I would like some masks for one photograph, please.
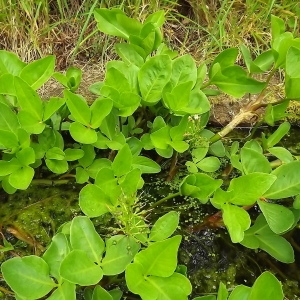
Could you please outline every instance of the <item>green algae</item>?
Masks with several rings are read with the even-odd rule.
[[[67,185],[59,187],[38,186],[32,185],[25,191],[19,191],[12,195],[9,195],[2,192],[0,195],[0,203],[1,207],[0,216],[0,222],[2,234],[14,247],[14,251],[20,255],[33,254],[40,254],[50,242],[60,225],[70,220],[75,216],[81,212],[78,203],[78,189],[74,189],[72,185]],[[6,255],[2,255],[2,259],[5,258]]]

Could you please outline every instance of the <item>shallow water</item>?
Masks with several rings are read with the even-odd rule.
[[[285,294],[288,300],[299,299],[300,295],[300,231],[297,227],[286,237],[295,245],[295,252],[296,262],[292,264],[284,264],[278,262],[263,251],[254,251],[237,244],[232,244],[226,230],[221,228],[210,228],[201,225],[205,218],[214,214],[216,210],[209,205],[203,205],[192,199],[177,198],[166,201],[162,206],[151,212],[150,218],[154,220],[169,210],[176,210],[181,212],[181,221],[178,233],[183,234],[183,241],[179,253],[179,263],[188,266],[188,275],[193,285],[193,296],[200,296],[209,293],[216,293],[220,280],[230,289],[239,284],[252,285],[256,278],[265,270],[271,270],[283,284]],[[76,215],[81,214],[78,204],[78,194],[81,187],[70,184],[61,186],[37,186],[33,185],[26,191],[18,191],[15,195],[10,195],[0,192],[0,218],[1,232],[9,242],[14,245],[14,250],[10,252],[0,252],[0,263],[14,255],[41,254],[61,224],[72,219]],[[177,192],[179,180],[175,178],[174,182],[166,182],[164,177],[155,175],[144,179],[146,183],[143,192],[139,195],[148,206],[172,192]],[[292,129],[288,137],[284,138],[282,142],[294,155],[300,155],[300,133],[299,129]],[[109,218],[104,220],[97,218],[97,229],[103,233],[108,227]],[[238,130],[227,139],[244,141],[245,131]],[[254,219],[257,212],[254,207],[251,213]],[[0,286],[5,284],[0,280]],[[179,177],[185,176],[182,173]]]

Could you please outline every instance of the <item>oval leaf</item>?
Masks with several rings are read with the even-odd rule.
[[[268,224],[271,230],[275,232],[276,234],[280,234],[286,231],[292,227],[294,223],[294,216],[293,212],[289,209],[281,205],[270,203],[268,203],[264,201],[258,200],[258,204],[265,217]]]
[[[103,275],[102,269],[91,261],[87,254],[81,250],[72,250],[61,263],[60,272],[60,276],[72,283],[82,285],[80,286],[92,285],[96,284],[102,279]]]
[[[138,74],[138,78],[140,89],[144,102],[148,105],[153,105],[157,103],[162,97],[162,91],[165,85],[169,82],[171,75],[171,60],[169,56],[165,55],[158,55],[151,58],[143,65]]]
[[[295,161],[281,166],[274,170],[271,174],[275,175],[278,178],[274,182],[272,186],[266,191],[263,197],[273,199],[279,199],[291,197],[296,195],[300,193],[300,179],[299,175],[300,165],[300,161]]]
[[[173,234],[177,227],[179,223],[179,215],[176,211],[171,211],[158,219],[153,226],[150,233],[149,238],[150,241],[160,241],[164,240]]]
[[[49,293],[56,285],[53,280],[49,276],[49,268],[46,262],[42,258],[35,256],[28,256],[23,258],[19,257],[15,257],[2,263],[1,269],[4,279],[14,292],[23,297],[31,299],[37,299],[42,297]]]

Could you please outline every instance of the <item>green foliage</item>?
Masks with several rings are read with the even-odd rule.
[[[6,193],[13,193],[20,189],[25,191],[35,178],[35,170],[44,169],[49,176],[61,175],[84,185],[79,194],[79,204],[84,216],[77,216],[57,233],[42,256],[15,257],[2,264],[3,277],[19,299],[37,299],[49,295],[49,299],[76,299],[76,287],[94,286],[85,290],[85,299],[121,299],[120,290],[106,291],[102,285],[105,276],[113,280],[124,274],[128,290],[146,299],[188,299],[192,289],[189,279],[177,269],[177,255],[182,237],[174,234],[179,224],[179,214],[171,210],[150,225],[146,218],[150,211],[143,201],[143,174],[160,173],[162,164],[171,158],[170,179],[177,170],[176,162],[185,164],[189,173],[179,182],[179,191],[173,195],[195,198],[202,204],[211,204],[217,209],[233,243],[239,243],[251,249],[262,249],[281,262],[290,263],[294,261],[293,247],[282,235],[297,226],[299,220],[300,162],[286,149],[277,145],[290,130],[290,123],[284,122],[269,136],[263,134],[260,140],[251,139],[241,146],[236,141],[227,147],[221,141],[233,128],[266,104],[263,100],[269,80],[280,67],[285,74],[285,98],[276,103],[268,103],[264,119],[268,124],[273,125],[283,118],[290,98],[298,99],[300,42],[289,32],[285,32],[283,20],[272,16],[272,41],[270,49],[253,58],[246,46],[241,46],[241,53],[247,69],[235,64],[240,51],[235,48],[228,48],[217,55],[208,69],[205,64],[198,66],[190,55],[179,56],[164,44],[161,29],[164,22],[164,12],[159,11],[147,17],[143,23],[127,16],[122,10],[96,9],[94,13],[99,28],[102,32],[124,39],[114,48],[121,59],[107,62],[104,81],[92,85],[90,89],[98,98],[92,103],[77,93],[81,79],[81,70],[71,66],[64,75],[54,71],[56,57],[50,56],[25,64],[15,54],[0,50],[0,182]],[[210,105],[207,97],[221,92],[240,98],[246,94],[257,94],[256,99],[249,102],[234,119],[217,134],[205,128],[208,122]],[[256,281],[252,288],[237,286],[229,296],[224,284],[220,284],[217,299],[283,299],[282,290],[279,281],[266,271]],[[65,87],[62,98],[41,99],[38,90],[52,76]],[[90,218],[112,217],[115,228],[103,241]],[[228,161],[237,173],[226,182],[212,174],[222,167],[221,161]],[[253,226],[248,211],[255,204],[261,209]],[[252,74],[269,73],[266,81],[258,81]],[[293,208],[285,200],[295,196]],[[155,206],[172,197],[170,195],[156,202]],[[263,286],[273,286],[266,295]],[[213,295],[195,299],[216,299]],[[8,251],[11,245],[7,243],[3,251]]]
[[[212,295],[208,296],[197,297],[192,300],[252,300],[259,299],[264,298],[262,299],[270,300],[274,299],[279,300],[283,299],[283,295],[282,288],[281,284],[272,273],[268,272],[264,272],[258,277],[251,288],[246,286],[242,285],[235,287],[228,297],[228,292],[224,284],[220,283],[217,297]],[[273,287],[269,288],[266,287]]]

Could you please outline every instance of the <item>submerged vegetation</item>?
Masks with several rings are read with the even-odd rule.
[[[202,295],[198,288],[193,292],[186,265],[178,265],[178,250],[182,241],[182,232],[178,231],[180,216],[179,209],[169,206],[158,219],[150,215],[154,208],[160,207],[172,198],[182,201],[197,201],[198,205],[212,207],[214,212],[187,229],[195,234],[204,228],[227,229],[231,242],[255,250],[261,250],[282,263],[290,264],[295,261],[294,248],[298,251],[299,247],[292,237],[292,233],[297,229],[300,217],[300,163],[298,153],[290,151],[279,144],[290,131],[290,124],[284,120],[290,100],[300,100],[300,39],[295,37],[299,29],[296,25],[299,11],[297,5],[269,3],[265,19],[257,17],[253,21],[266,21],[272,10],[291,8],[287,29],[282,18],[271,15],[271,33],[264,31],[270,38],[270,45],[259,43],[259,52],[245,41],[239,48],[227,47],[222,29],[227,25],[221,14],[253,8],[253,13],[259,8],[239,6],[233,1],[225,1],[218,8],[217,23],[212,23],[208,17],[207,5],[194,7],[192,1],[188,7],[193,9],[194,18],[205,21],[207,34],[212,39],[211,48],[205,48],[213,57],[208,64],[200,63],[182,47],[174,50],[164,38],[165,11],[158,10],[156,2],[146,4],[140,1],[141,10],[131,10],[131,18],[120,8],[95,8],[97,2],[84,1],[79,4],[82,11],[88,13],[72,54],[76,56],[91,21],[104,34],[118,40],[114,47],[116,60],[107,61],[104,80],[92,84],[89,89],[98,99],[90,101],[77,92],[83,78],[81,69],[71,66],[63,73],[54,71],[60,63],[53,54],[27,63],[11,51],[0,50],[0,178],[2,190],[9,194],[15,194],[37,183],[50,187],[62,184],[73,184],[79,188],[79,206],[69,222],[51,228],[51,243],[45,248],[23,234],[21,239],[35,247],[35,255],[25,256],[14,253],[14,245],[2,235],[3,245],[0,249],[5,261],[1,266],[2,276],[8,286],[0,287],[3,295],[20,299],[75,299],[79,294],[86,299],[116,299],[138,297],[145,299],[173,299],[216,300],[261,299],[280,300],[284,299],[282,285],[271,272],[266,271],[256,278],[252,287],[238,285],[229,292],[224,283],[220,282],[217,294]],[[248,101],[224,128],[215,133],[207,127],[211,107],[208,99],[223,93],[239,99],[247,95]],[[144,188],[145,173],[173,182],[176,177],[176,189],[165,196],[149,204]],[[20,20],[38,4],[38,12],[25,29],[42,28],[39,24],[40,13],[50,34],[50,4],[42,2],[26,7],[26,1],[17,1],[12,5],[23,5],[22,14],[15,20]],[[255,125],[245,143],[231,142],[223,143],[224,138],[240,124],[250,119]],[[268,85],[277,72],[283,73],[285,93],[283,97],[269,102],[267,95]],[[44,99],[39,90],[52,77],[64,87],[63,96]],[[67,19],[70,15],[65,2],[56,0],[50,3],[57,6],[61,17]],[[257,128],[262,122],[274,127],[271,134],[262,133],[259,138],[254,138]],[[173,23],[184,16],[174,12],[179,3],[168,1]],[[105,232],[100,234],[95,227],[100,218],[110,218]],[[133,5],[124,1],[122,5],[125,11]],[[148,6],[157,12],[146,15]],[[92,30],[89,39],[97,34]]]

